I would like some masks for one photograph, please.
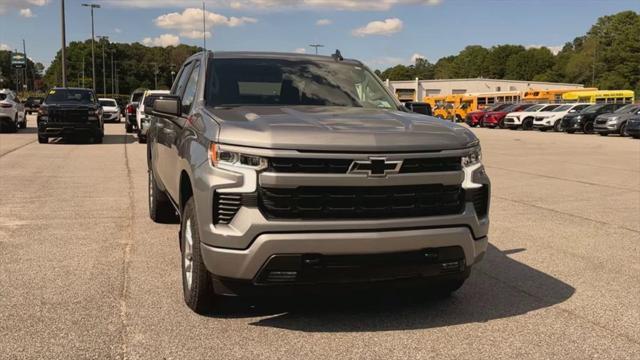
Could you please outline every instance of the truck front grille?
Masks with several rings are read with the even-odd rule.
[[[48,115],[49,119],[48,122],[60,122],[69,123],[88,122],[88,110],[50,110]]]
[[[287,173],[312,173],[335,174],[346,174],[353,160],[347,159],[325,159],[303,158],[270,158],[268,172]],[[425,158],[405,159],[399,173],[417,173],[430,172],[457,171],[461,170],[461,161],[460,157],[438,157],[434,158]]]
[[[375,187],[311,187],[287,188],[258,188],[258,205],[264,216],[270,219],[291,219],[314,220],[337,219],[370,219],[448,215],[461,213],[464,208],[464,193],[459,185],[446,186],[439,184],[430,185]]]

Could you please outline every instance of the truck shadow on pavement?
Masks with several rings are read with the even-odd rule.
[[[130,144],[136,142],[136,139],[132,135],[124,134],[105,134],[103,138],[102,144],[94,144],[93,141],[90,137],[82,136],[68,137],[54,138],[50,138],[50,143],[60,145],[76,145],[80,144],[97,145],[122,144]]]
[[[250,325],[269,327],[308,332],[362,332],[437,328],[447,326],[481,322],[517,316],[559,304],[570,298],[576,292],[573,287],[553,277],[512,259],[506,254],[526,251],[522,249],[502,251],[490,244],[485,259],[473,269],[472,274],[463,287],[449,298],[437,299],[407,291],[378,293],[344,294],[336,296],[297,296],[293,298],[264,300],[257,301],[252,304],[236,305],[222,317],[238,318],[247,317],[263,317]]]

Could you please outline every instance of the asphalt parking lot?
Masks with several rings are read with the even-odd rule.
[[[295,298],[283,304],[270,301],[243,301],[223,315],[197,316],[182,303],[177,225],[155,225],[148,217],[145,148],[124,132],[124,124],[107,124],[104,144],[37,144],[33,117],[29,118],[29,128],[16,134],[0,134],[0,350],[0,358],[148,358],[152,359],[247,358],[257,359],[356,358],[520,359],[525,358],[606,359],[640,359],[640,141],[627,138],[485,129],[473,129],[482,141],[485,164],[493,183],[489,252],[463,288],[447,300],[427,300],[406,294],[384,294],[378,297]]]

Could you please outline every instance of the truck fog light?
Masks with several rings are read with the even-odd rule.
[[[266,281],[271,282],[293,282],[296,280],[298,272],[296,271],[270,271],[266,277]]]

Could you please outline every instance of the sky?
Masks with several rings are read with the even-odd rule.
[[[627,10],[640,11],[640,0],[338,0],[206,0],[207,48],[215,50],[279,51],[315,53],[309,44],[324,44],[319,53],[329,55],[339,48],[344,57],[359,59],[377,70],[401,63],[410,65],[416,57],[424,57],[433,63],[442,57],[456,54],[467,45],[481,45],[487,47],[500,44],[517,44],[527,46],[546,46],[557,52],[564,43],[584,34],[599,17]],[[91,1],[102,6],[94,11],[96,35],[108,36],[112,42],[138,42],[150,46],[166,46],[178,44],[202,45],[202,0],[66,0],[66,30],[67,42],[91,38],[90,10],[80,4]],[[22,39],[26,40],[28,57],[48,66],[61,46],[60,0],[0,0],[0,49],[22,49]]]

